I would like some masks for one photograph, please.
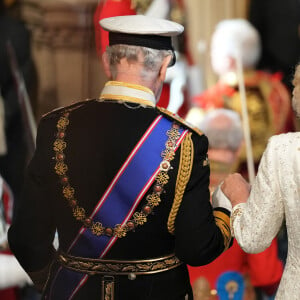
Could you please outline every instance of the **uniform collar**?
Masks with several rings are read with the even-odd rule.
[[[116,81],[108,81],[105,85],[100,95],[100,100],[115,100],[125,102],[137,103],[142,105],[155,107],[156,101],[154,94],[149,88],[140,85],[122,82]]]

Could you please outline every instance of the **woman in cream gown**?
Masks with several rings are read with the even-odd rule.
[[[271,137],[261,160],[257,175],[251,189],[247,182],[238,174],[233,174],[228,176],[221,187],[222,191],[231,201],[233,208],[231,219],[231,225],[233,233],[240,246],[248,253],[257,253],[262,251],[268,247],[273,239],[277,234],[285,218],[288,236],[288,252],[286,264],[284,271],[276,296],[276,300],[300,300],[300,132],[292,132]],[[300,116],[300,63],[296,69],[294,78],[293,107],[298,117]]]

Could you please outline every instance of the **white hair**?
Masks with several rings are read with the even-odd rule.
[[[117,74],[117,65],[122,58],[126,58],[128,62],[134,63],[139,62],[140,55],[142,55],[142,62],[144,69],[141,75],[149,77],[153,72],[153,76],[158,71],[162,64],[164,58],[173,54],[171,50],[158,50],[146,47],[128,45],[120,44],[107,47],[106,50],[109,60],[111,71],[113,78],[115,78]]]
[[[211,45],[212,66],[216,73],[220,74],[222,69],[224,70],[225,66],[221,66],[228,57],[235,58],[239,55],[241,58],[242,64],[244,68],[251,68],[256,66],[261,53],[261,42],[259,34],[255,27],[251,25],[251,23],[244,19],[230,19],[228,20],[224,20],[218,23],[212,36]]]
[[[295,112],[297,117],[300,118],[300,64],[298,64],[295,71],[293,82],[294,87],[293,90],[292,105],[293,109]]]
[[[204,117],[199,127],[205,133],[208,138],[209,142],[209,147],[215,149],[228,149],[234,151],[238,150],[242,142],[243,138],[243,134],[241,121],[240,117],[238,113],[232,110],[220,108],[208,112]]]

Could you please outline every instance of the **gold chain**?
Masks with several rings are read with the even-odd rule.
[[[68,167],[65,162],[65,156],[64,151],[67,147],[67,144],[65,140],[65,132],[69,123],[69,111],[65,111],[61,116],[57,124],[57,135],[53,145],[53,149],[55,152],[55,156],[56,164],[54,169],[57,175],[59,175],[62,186],[62,194],[72,209],[73,215],[75,219],[83,223],[84,227],[89,228],[94,235],[99,236],[103,235],[110,236],[114,236],[120,238],[125,237],[128,231],[132,231],[138,226],[140,226],[146,223],[148,215],[152,212],[155,207],[159,205],[161,201],[160,196],[169,180],[169,176],[167,173],[171,167],[170,162],[174,159],[175,155],[176,143],[180,136],[179,130],[180,126],[174,122],[171,129],[166,132],[168,139],[166,143],[166,149],[161,154],[163,159],[160,165],[160,170],[156,176],[152,192],[146,197],[147,203],[145,204],[140,212],[135,212],[130,220],[124,225],[116,224],[114,228],[104,226],[99,222],[94,222],[91,218],[87,216],[84,208],[78,205],[78,202],[75,197],[75,189],[70,185],[70,181],[67,175]]]

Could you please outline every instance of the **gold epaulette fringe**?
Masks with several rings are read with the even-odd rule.
[[[172,234],[174,234],[175,228],[175,221],[180,205],[182,201],[186,186],[190,178],[191,173],[193,164],[194,152],[193,143],[191,137],[192,133],[188,133],[184,139],[181,145],[180,162],[179,167],[176,184],[174,201],[169,215],[168,222],[168,231]]]

